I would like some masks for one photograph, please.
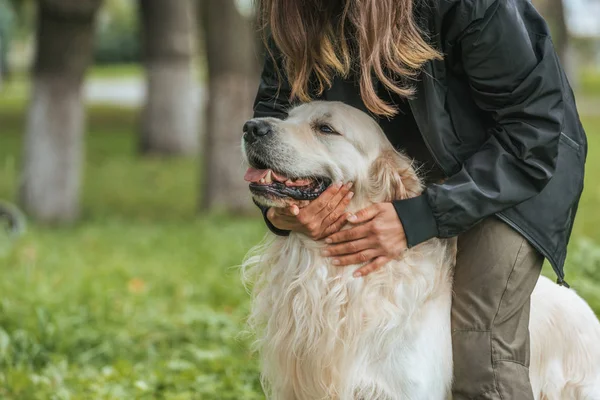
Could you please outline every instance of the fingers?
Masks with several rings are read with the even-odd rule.
[[[364,209],[359,211],[348,218],[348,221],[354,224],[362,223],[370,220],[380,213],[380,208],[378,204],[374,204]]]
[[[295,204],[284,208],[270,208],[267,214],[268,218],[271,214],[271,216],[280,217],[295,217],[299,214],[300,210],[301,209]]]
[[[329,226],[337,221],[339,217],[345,213],[347,207],[354,196],[354,192],[350,191],[351,184],[348,186],[343,187],[338,193],[331,201],[319,214],[317,218],[324,219],[322,224],[325,228]],[[329,211],[330,208],[333,211]]]
[[[333,211],[333,207],[329,205],[332,199],[339,193],[343,186],[341,182],[339,182],[329,186],[320,196],[309,205],[305,208],[306,212],[310,212],[315,214],[315,215],[327,207],[332,207],[329,212]]]
[[[331,186],[313,202],[301,210],[298,211],[297,218],[300,223],[305,229],[308,235],[315,240],[319,240],[327,236],[323,233],[333,224],[337,222],[339,217],[345,212],[345,208],[353,196],[349,194],[351,184],[344,185],[338,183]],[[336,226],[343,226],[341,220]],[[336,230],[328,230],[333,233]]]
[[[297,229],[298,224],[297,217],[292,214],[291,208],[270,208],[267,212],[267,218],[276,228],[284,230],[293,230]]]
[[[302,209],[303,208],[307,207],[311,202],[310,200],[300,200],[302,201],[298,201],[297,204],[298,208]]]
[[[391,260],[386,257],[381,256],[376,258],[369,263],[355,271],[353,275],[356,278],[367,275],[378,270]]]
[[[337,220],[338,217],[344,212],[347,205],[350,201],[354,194],[353,192],[350,192],[353,183],[349,183],[342,186],[341,188],[329,201],[321,210],[317,215],[317,219],[324,220],[324,225],[329,225]],[[331,218],[327,221],[327,217]]]
[[[381,255],[377,250],[373,249],[368,249],[354,254],[343,256],[337,257],[332,260],[332,264],[340,267],[359,264],[368,262],[377,257]]]
[[[323,256],[327,257],[347,255],[350,255],[372,248],[373,241],[367,238],[349,242],[327,247],[322,253]]]
[[[292,205],[286,209],[287,213],[292,216],[296,216],[299,214],[300,210],[300,208],[296,205]]]
[[[323,234],[320,238],[321,239],[325,238],[341,230],[347,222],[347,217],[351,214],[347,213],[343,213],[333,224],[330,224],[325,230]]]
[[[356,227],[335,233],[327,238],[325,241],[328,244],[333,244],[346,242],[350,241],[364,238],[368,236],[370,227],[365,225]]]
[[[266,216],[268,220],[272,223],[274,219],[278,217],[278,213],[279,213],[278,209],[274,208],[269,208],[267,211]]]

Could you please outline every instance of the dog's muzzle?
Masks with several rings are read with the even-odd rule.
[[[253,119],[245,123],[243,129],[243,138],[249,166],[244,178],[249,184],[249,189],[255,196],[269,198],[286,198],[296,200],[314,200],[331,184],[331,180],[325,177],[314,176],[308,177],[295,176],[289,172],[292,168],[286,171],[286,166],[277,168],[281,163],[274,162],[273,153],[277,147],[273,145],[275,128],[271,122],[259,119]]]

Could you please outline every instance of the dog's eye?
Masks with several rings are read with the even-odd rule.
[[[321,133],[328,134],[338,134],[330,125],[324,124],[320,124],[318,127],[318,129]]]

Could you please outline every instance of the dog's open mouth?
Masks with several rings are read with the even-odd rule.
[[[322,177],[301,178],[289,177],[282,173],[269,168],[265,168],[249,167],[244,178],[249,184],[249,188],[253,194],[267,197],[290,198],[296,200],[313,200],[326,190],[331,183],[330,179]]]

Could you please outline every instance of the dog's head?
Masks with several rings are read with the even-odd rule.
[[[298,106],[290,111],[287,119],[261,118],[248,121],[244,126],[243,149],[249,167],[245,177],[255,200],[260,204],[273,207],[281,207],[302,201],[314,201],[332,182],[353,182],[356,194],[371,202],[388,201],[416,196],[421,192],[421,183],[411,165],[410,159],[395,151],[376,122],[362,111],[339,102],[313,102]]]

